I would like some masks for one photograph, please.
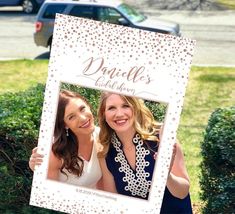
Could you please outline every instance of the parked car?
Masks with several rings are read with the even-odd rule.
[[[176,36],[180,36],[180,29],[179,24],[174,23],[155,19],[151,19],[144,15],[140,13],[130,6],[118,0],[117,1],[81,0],[66,0],[68,1],[60,0],[46,0],[41,7],[37,15],[35,26],[34,40],[37,46],[51,47],[53,33],[53,29],[55,18],[55,14],[58,13],[91,19],[110,23],[114,24],[118,24],[135,28],[157,32],[167,34],[171,34]]]
[[[34,13],[38,11],[38,10],[45,0],[0,0],[0,7],[3,6],[22,6],[24,12],[29,14],[30,13]]]

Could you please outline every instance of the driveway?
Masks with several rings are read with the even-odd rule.
[[[198,12],[182,11],[168,11],[152,10],[145,8],[144,10],[146,14],[159,18],[176,22],[180,24],[182,32],[182,36],[194,39],[198,42],[197,43],[193,59],[193,65],[214,66],[231,66],[235,67],[235,59],[234,55],[235,51],[235,12],[233,11]],[[15,59],[24,59],[22,58],[36,59],[49,58],[48,48],[38,47],[34,44],[33,37],[35,19],[35,15],[27,15],[20,11],[0,10],[0,60]]]

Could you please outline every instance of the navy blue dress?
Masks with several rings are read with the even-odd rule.
[[[112,138],[110,146],[109,151],[106,157],[106,163],[109,170],[112,174],[114,178],[116,187],[118,193],[128,196],[144,199],[148,199],[149,191],[151,184],[152,177],[155,163],[154,155],[158,148],[158,143],[151,141],[147,141],[143,142],[137,133],[133,139],[134,144],[136,148],[136,169],[134,170],[131,168],[128,162],[122,149],[122,145],[119,140],[115,133]],[[190,197],[189,193],[184,199],[175,198],[170,192],[166,186],[165,190],[161,209],[160,213],[171,214],[192,214],[192,210]]]

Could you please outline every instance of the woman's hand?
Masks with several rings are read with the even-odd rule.
[[[35,147],[32,151],[32,153],[29,160],[29,166],[32,171],[34,171],[36,165],[41,165],[42,161],[43,163],[43,158],[44,156],[40,154],[37,153],[37,147]]]

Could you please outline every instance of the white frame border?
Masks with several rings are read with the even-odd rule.
[[[168,172],[173,145],[176,139],[176,133],[178,126],[181,112],[192,58],[192,54],[195,42],[189,39],[153,33],[94,21],[57,14],[54,32],[53,44],[50,61],[42,115],[38,147],[40,153],[44,154],[45,160],[42,165],[35,170],[30,201],[31,205],[72,213],[158,213],[160,210]],[[106,90],[131,96],[136,96],[151,100],[158,102],[162,102],[168,105],[161,142],[155,167],[149,200],[143,200],[97,190],[93,190],[81,187],[53,181],[46,179],[48,158],[52,140],[60,86],[60,82],[65,82],[99,90]],[[94,63],[104,59],[107,67],[120,69],[120,72],[133,65],[139,68],[143,66],[143,72],[138,72],[144,76],[137,81],[121,77],[112,77],[103,73],[85,71],[88,65],[87,62],[92,57],[97,60],[91,65],[98,66]],[[121,81],[125,86],[127,90],[121,91],[120,85],[113,88],[104,84],[96,84],[99,78],[105,81],[109,80],[114,81],[118,80],[116,85]],[[117,43],[108,43],[111,40]],[[122,35],[116,38],[115,35]],[[129,55],[134,52],[136,55]],[[154,52],[156,56],[152,56]]]

